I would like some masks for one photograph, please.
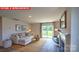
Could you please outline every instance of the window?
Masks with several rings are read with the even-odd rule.
[[[52,23],[43,23],[42,26],[42,37],[52,38],[53,36],[54,30],[53,32],[54,27]]]

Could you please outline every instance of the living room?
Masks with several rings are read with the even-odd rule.
[[[0,45],[5,48],[1,48],[2,50],[0,51],[9,51],[10,49],[10,52],[13,47],[14,50],[12,51],[21,51],[25,52],[23,51],[27,52],[25,51],[29,52],[27,51],[37,52],[41,51],[50,52],[50,51],[57,52],[52,50],[54,49],[55,50],[56,50],[54,46],[54,48],[50,48],[51,47],[53,46],[51,45],[53,40],[50,39],[54,37],[52,36],[56,36],[59,34],[54,30],[59,29],[60,29],[60,19],[62,15],[63,15],[65,11],[67,12],[66,19],[67,24],[66,25],[67,27],[62,30],[67,34],[70,34],[71,32],[71,27],[70,23],[71,25],[70,21],[71,23],[70,14],[70,8],[66,8],[62,7],[64,8],[50,7],[51,8],[47,7],[33,7],[32,10],[0,10],[0,32],[1,30],[0,35],[0,40],[1,38]],[[45,24],[46,23],[52,24],[52,29],[53,27],[52,31],[50,31],[51,34],[50,35],[48,33],[45,35],[44,36],[42,32],[42,28],[43,26],[41,25]],[[41,49],[45,42],[48,42],[44,45],[46,45],[43,50],[39,50]],[[24,36],[27,36],[28,34],[28,37],[27,38]],[[7,48],[7,47],[11,47],[12,48]],[[49,31],[47,31],[45,32],[50,32]],[[71,46],[69,45],[68,45],[69,47]],[[24,47],[28,46],[27,47],[27,48]],[[49,46],[49,50],[48,47],[49,45],[50,47]],[[50,26],[49,24],[48,27]],[[47,26],[46,24],[45,26]],[[48,34],[49,36],[48,38]],[[27,40],[25,39],[29,39]],[[5,41],[5,45],[4,43]],[[68,48],[67,46],[66,48]],[[48,50],[46,50],[47,48]]]
[[[79,57],[79,53],[78,55],[79,49],[79,4],[78,0],[30,0],[32,1],[28,0],[0,0],[0,54],[0,58],[5,59],[9,59],[13,58],[22,59],[26,58],[29,59],[61,59],[74,59]]]

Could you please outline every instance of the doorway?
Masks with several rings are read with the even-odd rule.
[[[53,23],[42,23],[41,29],[42,33],[42,38],[52,38],[54,35],[54,27]]]

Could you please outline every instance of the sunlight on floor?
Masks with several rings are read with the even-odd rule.
[[[48,38],[42,38],[38,41],[36,41],[29,44],[25,46],[16,45],[18,46],[15,45],[14,49],[15,48],[16,49],[16,51],[25,52],[55,52],[59,51],[57,47],[56,46],[56,45],[53,41],[52,39]],[[20,46],[20,48],[18,48],[16,47]]]

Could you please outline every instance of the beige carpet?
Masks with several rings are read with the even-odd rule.
[[[39,52],[44,44],[45,44],[46,40],[44,38],[37,41],[34,41],[29,44],[25,46],[19,45],[14,45],[11,47],[17,50],[15,51],[24,52]]]
[[[9,47],[11,48],[8,48],[0,47],[0,52],[9,52],[16,51],[16,49]]]
[[[15,45],[15,44],[11,46],[13,47],[7,48],[0,47],[0,51],[3,52],[59,52],[59,48],[57,47],[55,42],[51,39],[47,38],[41,38],[40,40],[36,41],[35,40],[29,44],[25,46],[19,45]]]

